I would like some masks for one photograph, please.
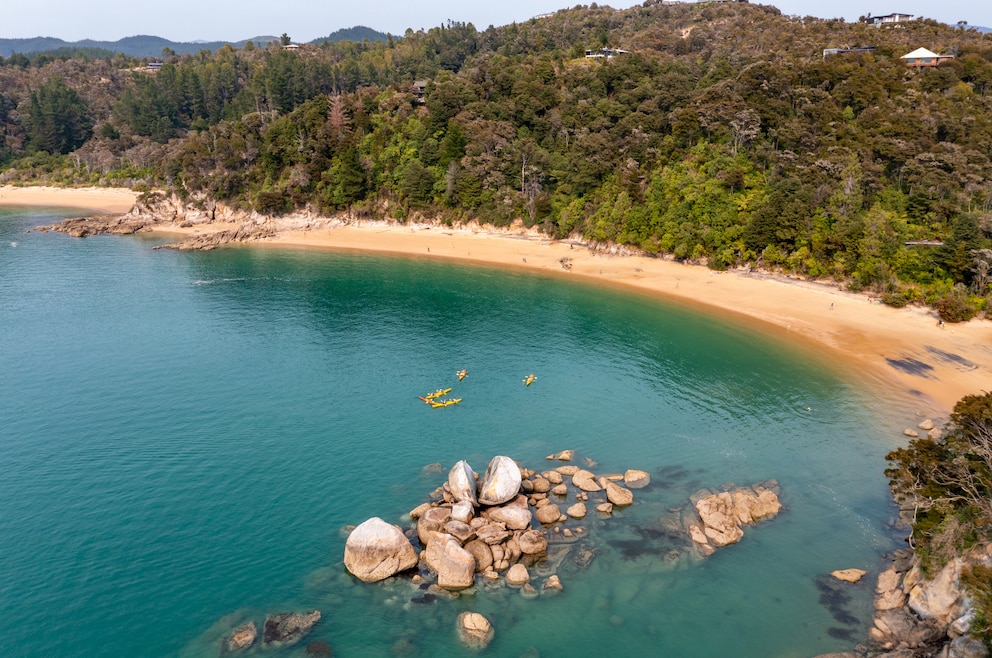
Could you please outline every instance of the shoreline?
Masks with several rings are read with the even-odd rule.
[[[28,206],[59,207],[90,210],[105,213],[126,213],[132,209],[138,197],[137,193],[125,188],[63,188],[47,186],[30,186],[22,187],[7,185],[0,185],[0,206]]]
[[[912,306],[898,309],[882,305],[867,295],[847,292],[834,285],[760,272],[740,270],[721,272],[660,258],[627,254],[623,247],[608,251],[591,249],[583,243],[567,240],[557,241],[524,227],[498,229],[471,224],[453,227],[430,224],[400,224],[374,220],[349,221],[298,214],[273,219],[225,210],[213,221],[199,211],[182,209],[167,221],[147,222],[141,230],[199,238],[252,225],[265,228],[271,237],[248,238],[250,244],[326,250],[368,252],[473,263],[572,278],[594,285],[619,288],[687,306],[712,316],[735,316],[777,338],[820,351],[829,350],[822,360],[835,365],[862,380],[878,380],[924,405],[923,413],[945,418],[961,396],[992,390],[992,319],[940,326],[932,309]],[[131,212],[137,196],[132,190],[105,188],[74,189],[0,186],[0,205],[76,207],[115,213]]]

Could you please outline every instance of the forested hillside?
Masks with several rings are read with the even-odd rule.
[[[875,290],[888,303],[931,302],[951,321],[984,309],[992,269],[992,37],[923,20],[883,29],[859,23],[783,16],[773,7],[732,3],[666,6],[651,1],[629,10],[581,6],[525,23],[478,31],[471,25],[455,23],[382,41],[326,43],[289,51],[275,45],[175,56],[155,72],[126,57],[0,62],[0,152],[7,181],[43,178],[57,183],[165,186],[190,199],[210,198],[276,215],[303,208],[405,219],[415,213],[448,221],[477,220],[503,226],[519,218],[558,237],[574,234],[723,268],[747,264],[844,281],[853,288]],[[921,46],[954,57],[933,68],[908,68],[899,57]],[[873,50],[825,55],[823,49],[874,46]],[[616,49],[612,57],[586,57],[586,50]]]

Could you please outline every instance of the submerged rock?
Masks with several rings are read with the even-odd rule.
[[[235,652],[244,650],[248,648],[255,642],[258,632],[254,622],[248,622],[235,629],[230,636],[226,637],[223,641],[223,649],[227,652]]]
[[[266,645],[273,643],[287,644],[296,642],[309,632],[321,617],[320,611],[315,610],[307,614],[293,613],[281,613],[270,615],[266,618],[264,627],[263,642]]]
[[[626,486],[631,489],[637,489],[645,487],[650,484],[650,475],[643,470],[629,469],[624,474],[623,479]]]
[[[478,613],[465,611],[457,617],[457,630],[460,641],[469,648],[476,651],[480,651],[488,646],[494,637],[494,629],[487,618]]]
[[[415,566],[418,561],[418,556],[412,545],[398,526],[389,524],[376,516],[359,525],[349,536],[346,543],[344,555],[344,564],[348,571],[364,582],[376,582]]]

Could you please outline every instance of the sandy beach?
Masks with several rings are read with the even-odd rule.
[[[917,307],[897,309],[882,305],[868,296],[844,292],[831,285],[748,272],[720,272],[656,258],[598,253],[576,243],[553,241],[528,231],[498,232],[477,228],[453,228],[433,226],[404,226],[372,222],[306,230],[285,231],[268,242],[314,248],[371,251],[482,263],[530,270],[639,291],[646,294],[690,305],[701,311],[727,312],[755,321],[781,340],[798,340],[819,351],[830,349],[829,360],[839,357],[843,368],[854,367],[920,399],[920,413],[944,417],[962,396],[992,389],[992,322],[985,320],[941,327],[933,311]]]
[[[84,209],[105,213],[124,213],[132,208],[138,195],[130,189],[114,188],[61,188],[40,186],[20,187],[5,185],[0,187],[0,206],[42,206]]]
[[[657,258],[603,253],[572,241],[554,241],[525,229],[493,230],[477,226],[451,227],[419,224],[401,225],[382,222],[349,222],[294,218],[269,221],[278,234],[263,243],[321,249],[368,251],[424,258],[457,260],[532,271],[626,289],[691,306],[702,313],[729,313],[745,319],[777,339],[795,341],[823,354],[837,366],[917,397],[921,413],[943,418],[962,396],[992,389],[992,320],[979,320],[941,327],[932,310],[918,307],[896,309],[882,305],[867,295],[847,293],[832,285],[754,272],[720,272]],[[0,205],[28,205],[84,208],[110,213],[124,213],[132,208],[137,195],[130,190],[99,188],[78,189],[0,186]],[[193,235],[237,228],[239,224],[218,222],[182,227],[172,223],[158,224],[153,230]]]

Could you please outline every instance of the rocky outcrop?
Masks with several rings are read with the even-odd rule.
[[[687,531],[701,555],[710,555],[715,549],[738,542],[744,535],[743,527],[753,524],[776,515],[782,507],[776,492],[777,482],[769,481],[748,487],[743,487],[721,492],[700,492],[692,497],[695,514],[690,516],[687,521]]]
[[[321,611],[315,610],[309,613],[281,613],[269,615],[265,620],[263,636],[263,644],[267,645],[275,643],[286,645],[294,643],[304,637],[321,618]]]
[[[466,502],[477,506],[476,488],[477,484],[476,475],[467,462],[463,460],[456,463],[449,472],[447,484],[452,497],[458,502]]]
[[[154,247],[154,249],[173,249],[185,251],[195,250],[208,251],[225,244],[252,242],[271,237],[275,234],[272,230],[264,226],[243,225],[233,229],[213,231],[188,237],[180,241]]]
[[[389,524],[376,516],[359,525],[349,536],[346,543],[344,555],[344,563],[348,571],[364,582],[376,582],[417,565],[418,558],[415,550],[400,528]]]

